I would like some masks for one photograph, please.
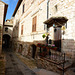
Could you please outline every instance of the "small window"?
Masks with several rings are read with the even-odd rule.
[[[21,27],[21,35],[23,35],[23,24]]]
[[[55,6],[55,10],[57,13],[58,9],[57,5],[55,5]]]
[[[5,31],[6,32],[8,32],[8,28],[6,26]]]
[[[23,5],[23,9],[22,13],[24,13],[25,5],[24,3]]]

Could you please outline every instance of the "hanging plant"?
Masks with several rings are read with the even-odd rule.
[[[41,36],[44,38],[48,36],[50,34],[48,33],[44,34]]]
[[[46,34],[43,34],[42,37],[45,38],[46,36]]]

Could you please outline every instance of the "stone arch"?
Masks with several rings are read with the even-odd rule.
[[[8,33],[4,33],[3,36],[6,35],[10,36],[12,39],[12,35]]]
[[[2,44],[3,48],[9,48],[11,45],[11,36],[8,34],[4,34],[3,36],[3,40]]]

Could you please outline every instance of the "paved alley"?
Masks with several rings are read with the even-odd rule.
[[[6,56],[5,60],[6,58],[6,64],[5,67],[6,65],[6,70],[5,75],[36,75],[34,72],[29,69],[26,65],[22,63],[16,55],[12,52],[8,51],[9,52],[5,52]]]

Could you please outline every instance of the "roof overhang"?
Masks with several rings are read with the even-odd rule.
[[[50,18],[43,23],[48,25],[48,27],[54,26],[52,25],[54,24],[60,26],[64,25],[68,20],[66,17],[52,17]]]
[[[22,1],[23,0],[19,0],[14,11],[14,12],[12,16],[14,17]]]

